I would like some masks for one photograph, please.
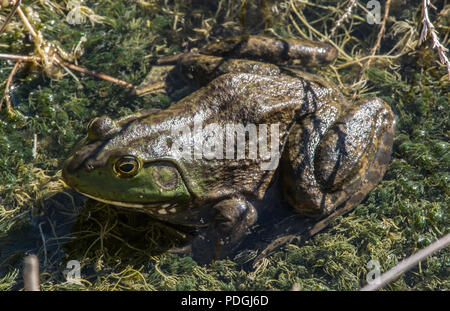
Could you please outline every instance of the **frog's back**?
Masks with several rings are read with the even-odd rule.
[[[267,76],[243,73],[237,74],[226,74],[217,78],[208,85],[174,104],[166,110],[150,116],[147,122],[137,122],[135,127],[143,127],[142,131],[134,129],[134,133],[141,133],[147,137],[153,136],[155,140],[167,139],[176,140],[173,129],[177,126],[188,128],[195,134],[195,128],[206,129],[212,125],[222,131],[219,135],[207,137],[210,146],[222,145],[221,156],[206,156],[198,153],[188,157],[175,156],[170,148],[149,148],[159,144],[153,141],[143,147],[148,159],[174,158],[186,176],[187,181],[195,181],[191,187],[200,199],[212,200],[239,194],[261,198],[267,190],[278,163],[277,159],[270,166],[267,159],[262,159],[259,148],[257,157],[249,152],[250,145],[257,143],[252,135],[252,128],[256,130],[256,140],[263,139],[261,129],[267,130],[267,151],[274,152],[274,145],[271,145],[271,130],[278,130],[277,156],[281,155],[291,127],[304,116],[312,114],[319,109],[323,109],[333,101],[342,103],[341,95],[335,90],[316,81],[304,78],[285,75]],[[233,141],[231,154],[226,139],[230,129],[235,131],[244,130],[245,140],[245,158],[239,158],[238,134],[232,133]],[[200,143],[194,139],[186,139],[193,154],[198,149]],[[172,124],[170,132],[165,124]],[[153,126],[154,134],[147,132]],[[139,141],[139,137],[134,134],[134,138]]]

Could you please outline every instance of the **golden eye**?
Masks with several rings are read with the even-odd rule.
[[[141,166],[140,161],[134,157],[132,156],[123,156],[116,161],[114,165],[114,170],[117,175],[122,178],[128,178],[133,176],[136,175]]]

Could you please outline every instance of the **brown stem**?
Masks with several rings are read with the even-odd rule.
[[[18,60],[20,61],[16,62],[7,80],[4,93],[4,97],[1,102],[0,103],[0,111],[3,103],[3,99],[5,100],[6,104],[7,111],[10,116],[14,114],[11,101],[9,92],[12,81],[13,78],[20,66],[22,62],[22,61]]]
[[[21,0],[20,0],[18,1],[17,1],[11,11],[6,18],[4,23],[0,28],[0,34],[2,33],[13,16],[19,7]]]
[[[20,7],[19,5],[17,8],[17,12],[25,25],[27,29],[33,37],[34,38],[36,39],[38,36],[36,32],[28,20],[26,16]],[[16,4],[21,1],[18,1],[12,0],[14,5],[18,5]]]
[[[372,47],[370,56],[367,61],[367,62],[361,72],[361,74],[359,80],[357,84],[361,83],[363,81],[364,73],[364,68],[369,68],[371,62],[380,46],[382,37],[383,37],[385,30],[386,23],[389,13],[390,6],[391,0],[387,0],[385,6],[385,10],[384,15],[379,34],[378,34],[376,42],[374,46]],[[357,92],[354,93],[353,98],[354,100],[360,93],[361,88],[359,88]]]
[[[31,62],[36,61],[34,62],[39,62],[39,58],[31,56],[23,56],[19,55],[9,54],[0,53],[0,58],[2,59],[6,59],[18,61],[24,61]]]
[[[374,282],[363,287],[360,291],[374,291],[379,289],[391,282],[410,269],[436,252],[450,245],[450,234],[448,234],[426,247],[420,250],[414,254],[404,260],[388,271],[384,273],[380,276]]]
[[[380,31],[378,35],[376,43],[373,47],[371,51],[371,56],[374,56],[379,48],[381,43],[381,40],[384,34],[385,30],[386,22],[388,17],[390,6],[391,0],[387,0],[386,2],[384,15]],[[373,58],[369,58],[367,65],[367,67],[369,66],[372,59]]]
[[[133,89],[137,88],[135,86],[126,82],[110,76],[105,74],[97,73],[86,69],[67,62],[58,57],[57,57],[56,61],[61,65],[62,65],[70,69],[75,71],[93,76],[97,78],[105,80],[110,82],[116,84],[129,88]]]

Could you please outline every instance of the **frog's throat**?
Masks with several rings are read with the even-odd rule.
[[[146,211],[150,211],[147,209],[152,209],[159,214],[166,214],[175,213],[179,211],[180,207],[178,204],[174,203],[164,202],[147,204],[139,203],[124,202],[109,200],[101,198],[96,197],[86,193],[82,192],[77,189],[74,189],[78,192],[88,197],[97,201],[113,205],[122,207],[135,208],[139,208],[146,209]]]

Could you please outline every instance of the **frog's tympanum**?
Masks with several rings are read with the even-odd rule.
[[[353,209],[381,181],[390,159],[394,130],[394,116],[389,106],[379,98],[371,98],[352,104],[334,87],[315,76],[292,68],[292,64],[306,66],[328,64],[336,58],[338,52],[330,45],[294,39],[279,39],[262,36],[248,36],[222,40],[198,51],[178,55],[175,70],[198,87],[196,91],[173,104],[167,110],[145,111],[115,120],[105,116],[96,118],[89,123],[86,136],[63,167],[63,178],[68,185],[87,196],[103,202],[146,212],[161,220],[173,223],[198,227],[200,233],[189,243],[194,256],[203,260],[226,255],[240,242],[257,218],[258,204],[276,179],[288,203],[300,214],[318,219],[340,208]]]

